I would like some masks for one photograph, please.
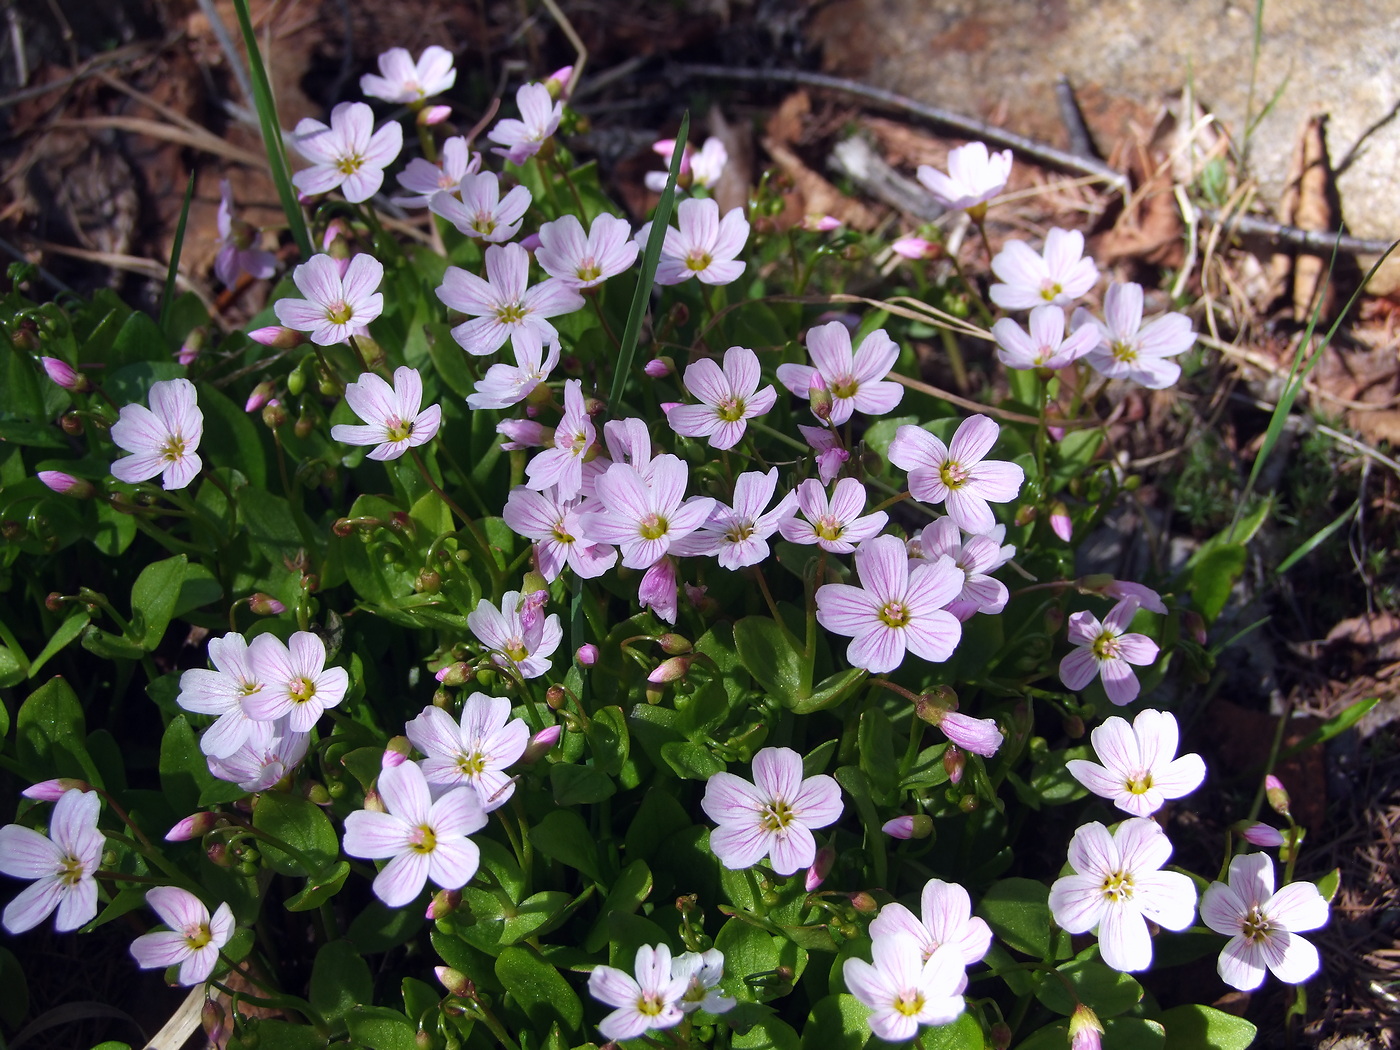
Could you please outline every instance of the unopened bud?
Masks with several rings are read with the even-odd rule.
[[[439,981],[454,997],[471,999],[475,994],[475,988],[473,983],[466,975],[455,969],[445,966],[436,966],[434,971]]]
[[[681,655],[690,653],[693,648],[691,641],[683,636],[673,632],[667,632],[657,638],[657,642],[668,655]]]
[[[91,482],[60,471],[39,471],[37,476],[48,488],[57,493],[79,499],[90,499],[95,495],[96,489]]]
[[[553,710],[559,710],[564,706],[567,696],[563,687],[557,684],[548,687],[546,694],[546,703]]]
[[[571,64],[557,70],[546,79],[544,83],[549,92],[552,99],[568,101],[568,85],[572,78],[574,68]]]
[[[430,921],[435,921],[446,917],[460,906],[462,895],[460,890],[439,890],[432,898],[424,916]]]
[[[851,906],[861,915],[875,915],[879,909],[878,903],[868,891],[858,891],[850,895]]]
[[[820,887],[830,872],[836,858],[836,852],[831,846],[825,845],[818,850],[811,865],[807,870],[804,883],[806,892],[811,893]]]
[[[77,436],[83,434],[85,427],[82,419],[76,412],[68,412],[59,417],[59,424],[65,433],[71,436]]]
[[[329,806],[332,800],[330,794],[324,785],[315,781],[310,781],[305,785],[304,794],[307,800],[318,806]]]
[[[666,684],[677,681],[686,675],[693,660],[691,656],[674,656],[664,661],[648,675],[648,681],[654,685]]]
[[[654,379],[664,378],[674,373],[675,369],[673,360],[667,356],[662,356],[649,361],[643,366],[643,370],[646,375]]]
[[[1185,634],[1199,645],[1204,646],[1208,643],[1208,634],[1205,622],[1202,616],[1194,610],[1186,610],[1182,616],[1182,628]]]
[[[203,327],[196,327],[189,332],[176,355],[177,364],[187,367],[197,359],[206,341],[207,333]]]
[[[819,419],[825,422],[830,420],[834,404],[834,401],[824,377],[818,372],[813,372],[809,382],[809,396],[812,412]]]
[[[381,768],[388,768],[400,765],[405,761],[412,750],[412,745],[406,736],[399,735],[391,738],[387,741],[381,762]]]
[[[592,643],[586,643],[579,647],[576,653],[576,659],[580,666],[590,667],[596,664],[599,658],[600,654],[597,646]]]
[[[424,569],[416,576],[413,587],[416,593],[436,593],[441,590],[442,582],[440,574],[432,570]]]
[[[1077,1003],[1069,1024],[1070,1050],[1100,1050],[1104,1029],[1095,1012],[1083,1003]]]
[[[1083,718],[1078,715],[1067,715],[1063,720],[1062,724],[1066,735],[1073,739],[1078,739],[1084,736],[1086,728]]]
[[[278,401],[274,399],[265,406],[262,411],[262,418],[265,425],[275,430],[284,425],[288,417],[285,410]]]
[[[434,1044],[433,1036],[426,1028],[418,1028],[414,1034],[415,1050],[431,1050]]]
[[[41,344],[37,325],[32,319],[26,318],[19,322],[11,336],[12,344],[18,350],[32,352],[38,349]]]
[[[963,752],[955,745],[950,744],[944,752],[942,758],[943,765],[951,783],[955,785],[960,783],[963,776],[966,764],[966,758]]]
[[[297,419],[293,425],[293,431],[296,437],[303,440],[309,437],[313,431],[315,426],[314,421],[306,415],[302,415]]]
[[[201,812],[187,817],[181,820],[166,833],[165,840],[173,842],[182,841],[187,841],[202,837],[216,826],[219,819],[215,813]]]
[[[51,802],[56,801],[69,790],[80,790],[85,792],[92,790],[91,784],[79,779],[62,777],[43,781],[35,784],[21,792],[23,796],[34,800]]]
[[[1050,508],[1050,526],[1055,535],[1064,542],[1069,543],[1072,537],[1072,523],[1067,506],[1061,501],[1055,501]]]
[[[68,390],[78,392],[85,392],[91,389],[91,385],[83,374],[77,371],[68,363],[56,358],[48,357],[41,357],[40,361],[49,379],[57,385]]]
[[[217,841],[212,843],[207,847],[206,854],[211,863],[219,867],[230,868],[238,863],[238,859],[232,855],[226,843]]]
[[[263,592],[256,592],[249,597],[248,604],[249,609],[256,615],[263,616],[273,616],[280,615],[287,610],[283,602]]]
[[[1280,815],[1286,817],[1290,815],[1290,796],[1280,779],[1271,774],[1265,777],[1266,796],[1269,804],[1274,811]]]
[[[466,684],[472,674],[471,666],[463,662],[456,662],[440,669],[435,676],[437,681],[445,686],[456,687]]]
[[[245,413],[251,413],[257,411],[265,406],[271,399],[275,390],[275,384],[270,380],[264,380],[256,385],[245,402]]]
[[[891,245],[891,251],[904,258],[912,260],[918,260],[931,257],[935,251],[935,245],[927,240],[916,236],[909,235],[896,239]]]
[[[222,1005],[216,1000],[206,998],[201,1011],[201,1025],[210,1043],[217,1046],[222,1046],[226,1041],[227,1032],[225,1028],[226,1014]]]
[[[991,1026],[989,1037],[992,1050],[1007,1050],[1011,1043],[1014,1032],[1006,1022],[999,1022]]]
[[[1243,839],[1253,845],[1261,847],[1279,847],[1285,843],[1285,836],[1277,829],[1261,822],[1257,823],[1240,822],[1236,829]]]
[[[544,757],[557,743],[562,735],[562,726],[554,725],[545,728],[531,737],[520,757],[519,761],[524,764],[534,764]]]
[[[1038,508],[1033,504],[1026,503],[1019,506],[1013,518],[1014,524],[1018,527],[1024,526],[1036,520],[1038,516]]]
[[[58,612],[62,611],[64,603],[64,596],[56,592],[51,592],[45,599],[45,607],[52,612]]]
[[[893,838],[901,840],[920,839],[928,837],[934,830],[933,819],[923,814],[899,816],[885,823],[881,828],[885,833]]]
[[[981,804],[977,796],[969,794],[962,797],[959,801],[959,809],[964,813],[972,813],[978,810]]]
[[[305,333],[280,326],[269,326],[248,332],[248,337],[257,343],[277,349],[292,349],[306,342],[307,338]]]
[[[439,688],[435,690],[431,700],[432,706],[436,707],[443,710],[451,711],[455,705],[453,695],[447,688]]]
[[[364,810],[368,812],[381,813],[387,812],[387,808],[384,803],[379,793],[374,789],[370,789],[365,792]]]
[[[417,123],[421,126],[426,127],[438,125],[448,120],[451,114],[451,107],[447,105],[436,105],[425,107],[418,112]]]

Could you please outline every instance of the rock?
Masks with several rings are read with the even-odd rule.
[[[821,9],[808,28],[814,43],[822,47],[827,71],[900,92],[925,102],[986,119],[1065,149],[1069,145],[1054,96],[1056,76],[1067,73],[1100,149],[1108,153],[1116,143],[1143,135],[1167,98],[1193,83],[1197,98],[1241,146],[1248,112],[1260,121],[1248,144],[1249,166],[1266,202],[1275,206],[1282,196],[1295,145],[1312,115],[1326,113],[1329,151],[1348,231],[1356,236],[1386,240],[1400,237],[1400,196],[1392,190],[1400,154],[1400,5],[1366,0],[1270,0],[1264,6],[1263,32],[1251,109],[1249,98],[1255,0],[945,0],[836,0]],[[1376,291],[1400,289],[1400,261],[1387,272]],[[1261,120],[1258,116],[1278,92],[1278,100]]]

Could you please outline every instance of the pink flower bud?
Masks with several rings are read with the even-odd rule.
[[[183,366],[188,366],[196,360],[201,352],[206,339],[206,331],[201,327],[196,327],[187,335],[184,342],[176,354],[177,363]]]
[[[882,831],[893,838],[902,840],[927,838],[933,831],[934,826],[931,818],[923,814],[898,816],[882,825]]]
[[[507,439],[500,447],[506,451],[545,446],[553,443],[553,429],[529,420],[505,420],[497,424],[497,432]]]
[[[939,726],[952,742],[965,750],[987,757],[994,756],[1004,739],[994,719],[978,719],[953,711],[947,711],[943,716]]]
[[[1087,1006],[1081,1003],[1076,1005],[1069,1024],[1070,1046],[1071,1050],[1100,1050],[1102,1043],[1101,1039],[1104,1029],[1095,1012]]]
[[[1261,847],[1278,847],[1283,845],[1286,840],[1283,834],[1277,829],[1261,822],[1250,824],[1239,830],[1242,837],[1250,844]]]
[[[40,471],[37,476],[47,487],[58,494],[71,496],[78,499],[90,499],[95,495],[96,489],[91,482],[60,471]]]
[[[247,333],[249,338],[258,343],[277,349],[292,349],[307,341],[307,336],[301,332],[279,326],[268,326]]]
[[[439,670],[435,675],[436,680],[445,686],[460,686],[466,683],[472,675],[472,668],[464,662],[457,662],[448,665]]]
[[[365,792],[364,809],[368,812],[383,813],[387,812],[387,808],[384,803],[379,793],[374,789],[370,789]]]
[[[1062,541],[1068,543],[1072,537],[1072,522],[1066,505],[1061,501],[1057,501],[1051,505],[1050,520],[1050,526],[1055,535]]]
[[[1114,599],[1136,598],[1141,608],[1159,614],[1167,614],[1167,608],[1157,592],[1141,584],[1113,579],[1103,586],[1101,593]]]
[[[568,101],[569,95],[569,85],[574,69],[573,65],[568,65],[555,71],[544,82],[552,99]]]
[[[838,229],[842,226],[842,221],[830,215],[808,215],[804,220],[803,225],[806,230],[814,232],[828,232]]]
[[[549,595],[547,591],[542,589],[528,591],[522,599],[518,610],[522,628],[527,632],[534,628],[543,618],[542,610],[547,604]]]
[[[420,110],[417,117],[417,122],[421,127],[433,126],[444,122],[451,116],[451,106],[441,104],[427,107]]]
[[[216,1046],[223,1046],[227,1041],[228,1031],[226,1027],[226,1013],[224,1008],[216,999],[206,999],[201,1009],[201,1025],[210,1044]]]
[[[826,421],[830,419],[834,402],[825,379],[820,372],[813,372],[809,382],[809,398],[813,414],[819,419]]]
[[[917,260],[932,257],[935,247],[932,243],[924,239],[912,235],[899,238],[891,244],[891,250],[896,254],[908,259]]]
[[[475,994],[475,988],[473,982],[461,972],[446,966],[438,966],[433,969],[436,976],[451,995],[461,998],[472,998]]]
[[[412,743],[404,736],[400,735],[390,738],[381,759],[381,769],[393,768],[403,764],[412,749]]]
[[[92,790],[91,785],[84,781],[72,778],[56,778],[34,784],[20,793],[25,797],[39,801],[56,801],[69,790],[76,790],[87,791]]]
[[[663,356],[650,360],[643,366],[643,370],[646,375],[655,379],[663,378],[673,373],[674,367],[670,358]]]
[[[592,643],[586,643],[579,647],[576,653],[576,659],[579,665],[586,667],[594,666],[598,661],[600,654],[597,646]]]
[[[813,892],[821,886],[833,866],[836,856],[835,850],[827,844],[818,850],[813,861],[806,874],[805,881],[805,890],[809,893]]]
[[[245,403],[245,413],[251,413],[259,410],[271,400],[275,389],[274,383],[269,379],[256,384]]]
[[[69,364],[59,359],[45,356],[40,358],[41,363],[50,380],[64,389],[82,392],[91,388],[86,379]]]
[[[207,812],[200,812],[187,817],[181,820],[166,833],[165,840],[173,842],[187,841],[202,837],[216,826],[219,818],[216,814]]]
[[[432,898],[424,916],[431,922],[443,918],[461,905],[461,890],[439,890]]]
[[[667,623],[674,624],[677,616],[678,583],[675,570],[675,562],[670,556],[664,556],[646,570],[639,585],[638,595],[640,604],[645,608],[651,608],[655,615]]]
[[[255,615],[270,616],[280,615],[286,611],[285,604],[271,596],[261,592],[256,592],[249,597],[249,608]]]
[[[532,736],[519,760],[522,764],[534,764],[544,757],[557,743],[562,735],[562,726],[554,725],[545,728]]]
[[[676,681],[682,678],[687,674],[693,659],[691,656],[674,656],[664,661],[650,673],[647,680],[653,684],[664,684]]]
[[[964,774],[966,763],[965,754],[956,745],[950,745],[944,752],[942,759],[945,771],[949,776],[950,783],[954,785],[959,784]]]
[[[1290,816],[1290,796],[1280,779],[1270,773],[1265,779],[1266,796],[1270,806],[1281,816]]]

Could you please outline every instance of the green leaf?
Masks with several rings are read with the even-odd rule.
[[[615,776],[620,773],[629,753],[629,737],[625,716],[620,706],[609,706],[601,708],[593,713],[587,733],[587,738],[594,757],[596,768],[610,776]]]
[[[322,1050],[327,1044],[325,1037],[320,1036],[315,1029],[305,1024],[292,1023],[271,1018],[260,1018],[257,1023],[257,1050]]]
[[[685,779],[706,780],[711,776],[726,769],[726,764],[708,748],[698,743],[673,741],[663,744],[660,749],[662,758],[677,775]]]
[[[1278,565],[1274,571],[1276,576],[1281,576],[1325,541],[1354,517],[1360,508],[1360,503],[1356,502],[1334,520],[1319,530],[1301,544]]]
[[[591,953],[599,952],[607,943],[609,915],[616,913],[634,914],[646,900],[653,889],[652,872],[643,860],[638,859],[630,862],[615,881],[607,896],[592,930],[584,942],[585,949]]]
[[[181,713],[171,720],[162,737],[160,750],[159,769],[162,790],[165,794],[173,811],[182,815],[191,813],[199,809],[201,793],[217,781],[209,771],[206,759],[200,748],[197,737],[185,714]]]
[[[796,700],[789,707],[794,714],[808,714],[835,706],[849,697],[866,678],[867,672],[861,668],[850,668],[831,675],[818,684],[807,697]]]
[[[921,1029],[920,1042],[925,1050],[982,1050],[986,1044],[981,1026],[975,1017],[969,1012],[964,1012],[954,1021],[948,1024]]]
[[[771,1014],[758,1019],[743,1033],[736,1031],[731,1040],[731,1046],[736,1050],[800,1050],[801,1042],[800,1038],[794,1029],[775,1015]],[[729,1023],[734,1024],[733,1015],[728,1013],[725,1018]]]
[[[546,1031],[553,1020],[561,1021],[570,1031],[578,1032],[582,1023],[583,1013],[582,1005],[573,989],[557,970],[532,951],[518,947],[506,947],[495,962],[495,974],[536,1032]]]
[[[149,564],[139,573],[132,590],[133,626],[141,632],[141,645],[148,652],[157,648],[171,619],[187,569],[188,560],[183,553],[174,557]]]
[[[795,981],[806,964],[807,952],[786,937],[777,936],[736,916],[728,920],[720,930],[714,942],[716,948],[723,952],[725,960],[725,975],[720,984],[725,993],[747,1002],[765,1002],[778,997],[782,990],[772,985],[748,980],[750,975],[773,971],[781,965],[793,969]]]
[[[406,1016],[396,1011],[383,1008],[360,1006],[345,1015],[345,1020],[351,1036],[358,1046],[370,1050],[418,1050],[415,1036],[416,1029]]]
[[[734,636],[737,650],[745,668],[765,692],[780,700],[787,707],[804,698],[804,670],[796,641],[784,627],[768,617],[749,616],[734,623]]]
[[[357,1005],[373,1002],[373,977],[358,947],[348,940],[336,940],[324,944],[317,953],[313,965],[310,982],[309,1001],[316,1010],[329,1019],[350,1013]]]
[[[1058,967],[1059,977],[1049,974],[1042,975],[1035,997],[1053,1011],[1068,1016],[1072,1014],[1077,1002],[1082,1002],[1094,1010],[1100,1018],[1112,1017],[1130,1009],[1142,999],[1143,989],[1137,981],[1127,974],[1113,970],[1101,962],[1091,958],[1075,960]],[[1061,978],[1068,981],[1073,989],[1073,995],[1065,986]]]
[[[49,660],[78,637],[90,621],[90,615],[84,610],[74,610],[57,629],[44,647],[31,663],[29,669],[29,678],[35,677]]]
[[[239,490],[238,497],[239,515],[247,529],[250,541],[261,551],[275,570],[283,569],[283,559],[292,559],[303,546],[303,540],[287,500],[251,486]]]
[[[0,1022],[12,1031],[17,1031],[28,1009],[28,992],[25,971],[18,958],[7,948],[0,947],[0,987],[5,988],[5,995],[0,997]]]
[[[563,763],[550,766],[549,777],[555,802],[560,806],[568,806],[600,802],[616,793],[617,787],[613,780],[601,771],[591,766],[568,765]]]
[[[194,564],[187,567],[172,613],[171,618],[177,619],[193,611],[218,601],[223,596],[222,588],[211,571],[202,565]]]
[[[305,887],[286,902],[285,908],[291,912],[309,911],[315,909],[338,893],[342,887],[351,870],[349,863],[343,860],[337,862],[329,872],[320,876],[309,878]]]
[[[513,944],[529,936],[555,918],[571,901],[570,894],[560,891],[542,891],[531,896],[516,906],[512,913],[506,913],[499,943],[503,945]]]
[[[848,993],[824,997],[814,1005],[803,1030],[801,1046],[803,1050],[861,1050],[871,1034],[868,1025],[869,1009]]]
[[[1369,697],[1355,702],[1338,714],[1328,719],[1297,743],[1287,749],[1279,755],[1278,761],[1283,761],[1311,747],[1327,742],[1353,726],[1379,703],[1379,697]]]
[[[1340,885],[1340,868],[1335,868],[1315,882],[1319,892],[1326,902],[1331,903],[1335,897]]]
[[[1048,903],[1049,889],[1041,882],[1023,878],[1007,878],[994,883],[987,891],[977,909],[977,913],[987,921],[994,934],[1010,947],[1040,960],[1049,954],[1052,925]]]
[[[1255,1026],[1244,1019],[1204,1005],[1191,1004],[1175,1007],[1162,1013],[1158,1019],[1167,1032],[1164,1050],[1244,1050],[1253,1043],[1257,1030]]]
[[[1217,547],[1208,553],[1191,568],[1190,590],[1194,602],[1207,624],[1213,623],[1225,606],[1232,588],[1246,565],[1247,551],[1242,543]]]
[[[691,825],[691,819],[672,792],[659,787],[652,787],[646,794],[626,834],[624,846],[628,858],[651,860],[663,841],[671,835]]]
[[[418,933],[425,921],[422,909],[408,908],[390,908],[376,900],[372,900],[359,915],[352,920],[346,935],[364,953],[380,953],[405,943]]]
[[[247,479],[247,484],[238,489],[237,497],[241,504],[244,492],[265,490],[267,483],[267,458],[259,431],[243,408],[217,389],[205,384],[199,389],[199,405],[204,417],[204,432],[199,452],[211,465],[239,472]]]
[[[86,734],[84,713],[76,695],[63,678],[55,677],[39,687],[21,705],[16,720],[16,750],[19,761],[34,781],[63,776],[88,779],[92,776],[91,763],[83,744]]]
[[[860,767],[866,774],[873,791],[884,805],[892,804],[898,771],[893,748],[893,733],[891,723],[883,711],[871,706],[861,713],[858,736]]]
[[[557,809],[548,814],[529,831],[529,839],[539,852],[579,871],[595,881],[602,882],[598,860],[596,840],[582,819],[574,811]]]
[[[329,871],[339,858],[339,839],[332,824],[320,808],[305,798],[277,792],[263,792],[252,809],[254,827],[276,837],[299,852],[312,869],[308,871],[302,860],[265,841],[259,843],[263,856],[269,867],[283,875],[320,876]]]
[[[170,330],[170,318],[176,295],[176,284],[189,210],[195,186],[196,172],[192,170],[189,176],[182,206],[176,226],[164,292],[161,301],[159,320],[159,327],[168,334]]]

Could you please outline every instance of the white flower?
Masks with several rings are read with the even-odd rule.
[[[331,428],[331,439],[352,445],[376,445],[367,458],[381,461],[399,458],[407,449],[424,444],[435,436],[441,424],[441,407],[435,404],[421,410],[422,384],[418,371],[402,365],[395,370],[393,386],[374,373],[362,373],[357,381],[348,385],[345,392],[346,403],[367,424],[363,425],[337,424]]]
[[[397,174],[396,179],[403,189],[410,191],[408,195],[402,195],[391,198],[392,203],[405,207],[427,207],[432,196],[441,191],[457,194],[464,178],[479,171],[482,161],[481,154],[470,151],[468,142],[464,136],[455,136],[444,140],[441,149],[441,161],[436,164],[420,157],[410,159],[404,171]]]
[[[542,226],[539,231],[540,245],[535,254],[536,260],[545,272],[574,288],[594,287],[610,277],[626,271],[634,264],[640,249],[631,236],[631,227],[627,221],[607,214],[600,214],[594,219],[586,237],[578,217],[565,215]]]
[[[266,722],[287,717],[289,729],[296,733],[308,733],[326,708],[336,707],[342,701],[349,686],[348,672],[342,667],[325,668],[327,652],[324,642],[314,633],[299,631],[292,635],[286,646],[280,645],[253,653],[253,669],[263,682],[263,690],[244,699],[244,711],[254,720]]]
[[[0,827],[0,874],[34,881],[5,906],[2,925],[13,935],[35,927],[57,908],[55,928],[59,933],[77,929],[96,915],[98,897],[95,877],[106,840],[97,827],[101,801],[96,793],[72,787],[60,796],[51,814],[50,837],[16,823]]]
[[[497,363],[490,366],[485,376],[476,382],[473,392],[466,400],[471,409],[503,409],[523,401],[540,383],[544,383],[560,361],[560,347],[557,339],[550,342],[546,353],[538,331],[528,326],[515,329],[511,342],[516,364]]]
[[[330,126],[310,118],[304,118],[297,124],[293,138],[294,147],[313,162],[313,166],[293,174],[292,182],[301,193],[308,195],[324,193],[339,187],[347,201],[358,203],[367,200],[378,191],[382,183],[385,169],[398,155],[402,146],[402,128],[395,122],[388,122],[376,132],[373,126],[373,112],[366,103],[344,102],[332,109]]]
[[[555,277],[528,288],[529,253],[517,243],[488,246],[485,252],[486,280],[456,266],[449,266],[436,293],[444,305],[474,318],[452,328],[452,337],[470,354],[481,356],[495,352],[516,332],[526,327],[534,329],[539,339],[546,343],[557,341],[559,332],[546,319],[583,308],[584,300],[579,293]]]
[[[1328,920],[1328,905],[1315,885],[1300,880],[1274,893],[1273,861],[1263,853],[1234,856],[1229,867],[1228,883],[1214,882],[1205,892],[1201,904],[1201,920],[1214,931],[1231,938],[1218,959],[1218,973],[1230,986],[1247,991],[1257,988],[1263,981],[1266,967],[1285,983],[1300,984],[1316,974],[1321,964],[1316,947],[1296,933],[1321,928]]]
[[[684,1018],[681,1000],[690,983],[690,974],[674,975],[669,945],[639,946],[635,958],[635,978],[624,971],[610,966],[596,966],[588,977],[589,992],[595,999],[617,1008],[599,1024],[599,1032],[609,1041],[635,1038],[649,1031],[673,1027]]]
[[[500,120],[487,136],[489,140],[507,148],[492,150],[518,166],[539,151],[545,141],[555,133],[562,117],[563,104],[554,100],[547,86],[542,83],[530,83],[521,86],[516,93],[517,106],[521,114],[521,119],[508,118]]]
[[[179,964],[179,984],[186,986],[200,985],[208,979],[218,961],[220,951],[233,936],[235,925],[230,905],[222,902],[213,916],[195,894],[174,886],[161,886],[147,892],[146,901],[169,928],[168,932],[151,932],[136,938],[130,946],[130,952],[141,969],[163,968]]]
[[[245,792],[256,792],[266,790],[279,782],[293,770],[305,756],[310,742],[310,732],[294,732],[289,727],[286,717],[273,721],[252,721],[246,741],[241,747],[227,757],[206,756],[206,762],[211,774],[219,779],[235,783]]]
[[[679,1005],[684,1014],[702,1010],[714,1014],[726,1012],[736,1004],[736,999],[719,994],[716,989],[723,976],[724,962],[723,953],[717,949],[711,948],[702,953],[687,952],[672,959],[672,977],[687,979],[688,985]]]
[[[1030,309],[1048,304],[1066,307],[1089,292],[1097,281],[1098,271],[1093,259],[1083,255],[1084,237],[1080,231],[1055,228],[1048,233],[1043,254],[1036,254],[1023,240],[1010,240],[992,261],[992,269],[1001,282],[990,286],[989,296],[995,304],[1007,310]]]
[[[991,155],[983,142],[971,142],[948,152],[948,175],[927,165],[920,165],[916,176],[942,205],[950,210],[967,210],[975,216],[979,207],[984,213],[986,203],[1003,189],[1010,175],[1012,164],[1012,155],[1010,149]]]
[[[900,933],[910,936],[919,944],[923,959],[928,960],[940,946],[952,945],[966,967],[981,960],[990,948],[992,936],[990,929],[983,919],[972,916],[970,896],[962,886],[932,878],[926,883],[921,896],[921,920],[916,918],[908,908],[896,902],[884,906],[869,927],[870,936],[875,939],[890,937]]]
[[[1137,817],[1148,817],[1162,807],[1166,800],[1181,797],[1195,790],[1204,779],[1205,765],[1198,754],[1176,755],[1179,737],[1176,719],[1169,713],[1146,708],[1138,714],[1131,726],[1121,717],[1110,717],[1090,734],[1094,750],[1102,764],[1085,760],[1071,760],[1066,763],[1068,771],[1093,793],[1110,800],[1120,809]]]
[[[153,383],[148,396],[151,408],[136,404],[124,406],[110,432],[113,442],[121,448],[134,454],[115,461],[111,466],[112,475],[122,482],[138,483],[162,474],[163,489],[176,490],[191,484],[203,465],[196,451],[202,438],[203,416],[198,407],[196,389],[187,379],[175,379]]]
[[[511,719],[511,705],[508,700],[474,692],[464,702],[459,724],[444,710],[430,705],[406,724],[405,734],[416,749],[428,757],[420,764],[428,784],[450,787],[468,785],[475,790],[484,810],[490,811],[504,804],[514,792],[514,782],[501,771],[519,760],[529,740],[529,729],[521,718]]]
[[[367,334],[367,325],[382,314],[384,303],[383,294],[377,290],[384,274],[383,266],[371,255],[363,253],[354,256],[343,271],[335,259],[326,254],[318,254],[294,269],[292,280],[305,299],[283,298],[273,304],[275,314],[286,328],[310,333],[311,342],[322,347],[345,342],[349,337]]]
[[[666,230],[655,279],[658,285],[675,285],[694,277],[704,284],[723,285],[736,280],[744,271],[746,263],[735,259],[745,246],[750,228],[741,208],[731,209],[721,220],[718,205],[712,198],[682,200],[676,209],[678,226]],[[638,232],[635,241],[644,249],[650,235],[651,223],[647,222]]]
[[[918,941],[903,932],[884,937],[875,937],[872,946],[873,965],[857,958],[848,958],[843,965],[842,975],[852,994],[872,1011],[869,1021],[872,1032],[881,1039],[897,1043],[913,1039],[921,1026],[950,1024],[964,1009],[962,992],[967,982],[961,955],[954,945],[941,946],[925,959]]]
[[[562,641],[562,630],[557,613],[544,618],[536,616],[522,619],[523,596],[521,592],[511,591],[503,594],[500,609],[483,597],[467,619],[468,627],[491,655],[492,661],[502,668],[514,667],[523,678],[534,678],[547,673],[551,664],[550,657]]]
[[[439,45],[431,45],[424,50],[415,64],[407,49],[399,47],[392,48],[378,56],[380,75],[366,74],[361,77],[360,88],[365,95],[400,104],[413,104],[446,91],[453,87],[456,75],[453,54]]]
[[[532,195],[524,185],[517,185],[501,197],[499,177],[493,171],[464,174],[454,192],[444,189],[434,192],[428,201],[429,211],[450,221],[457,230],[467,236],[495,243],[509,241],[519,232],[522,220],[532,201]]]
[[[888,450],[888,458],[891,463],[908,471],[910,493],[915,500],[931,504],[944,503],[949,517],[964,531],[979,535],[988,534],[997,525],[989,504],[1009,502],[1017,497],[1026,475],[1018,464],[985,459],[998,439],[1000,427],[987,416],[976,415],[962,421],[948,446],[920,426],[905,425],[898,428]]]
[[[201,749],[206,755],[222,759],[228,758],[247,742],[254,723],[243,708],[244,699],[261,693],[264,682],[255,667],[254,653],[281,646],[281,642],[272,634],[258,635],[250,645],[241,634],[230,633],[208,642],[208,656],[215,669],[193,668],[182,672],[176,703],[184,709],[199,714],[216,716],[216,721],[200,738]]]
[[[1071,326],[1076,330],[1085,325],[1092,325],[1099,333],[1099,346],[1085,355],[1085,361],[1106,377],[1131,379],[1151,389],[1162,389],[1175,383],[1181,372],[1180,365],[1166,359],[1190,350],[1196,340],[1189,318],[1179,313],[1168,313],[1143,324],[1143,290],[1139,284],[1111,284],[1104,301],[1105,321],[1100,321],[1081,308],[1075,311]]]

